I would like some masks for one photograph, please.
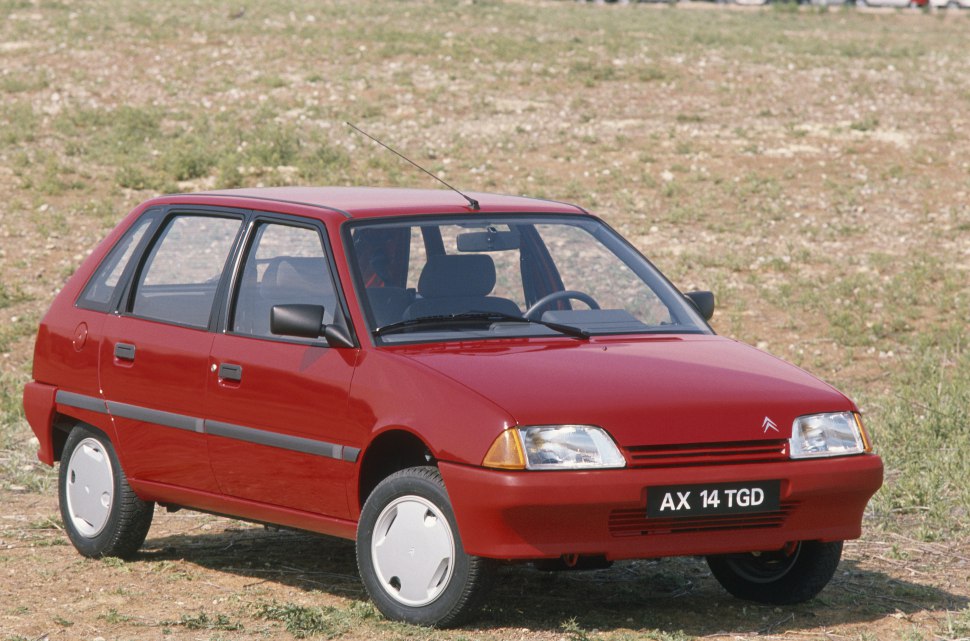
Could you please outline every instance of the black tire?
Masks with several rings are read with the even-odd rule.
[[[707,557],[708,564],[714,576],[727,591],[738,598],[772,605],[787,605],[804,602],[818,595],[832,578],[839,563],[843,545],[841,541],[826,543],[807,541],[797,544],[793,549],[773,552],[720,555]]]
[[[389,476],[379,483],[364,504],[357,532],[357,563],[364,586],[376,606],[388,619],[426,626],[451,627],[467,621],[476,611],[489,586],[492,564],[489,560],[467,555],[463,550],[450,500],[437,467],[424,466],[404,469]],[[428,529],[415,530],[409,525]]]
[[[154,503],[144,501],[135,494],[129,485],[110,440],[101,432],[86,426],[77,426],[70,433],[65,444],[59,469],[58,490],[61,515],[69,538],[78,552],[87,557],[96,558],[111,556],[124,558],[133,555],[145,540],[153,518]]]

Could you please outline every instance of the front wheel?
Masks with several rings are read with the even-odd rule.
[[[767,604],[786,605],[804,602],[816,596],[828,583],[834,574],[840,560],[843,545],[841,541],[826,543],[805,540],[775,552],[750,553],[709,556],[707,562],[714,576],[727,591],[739,598]]]
[[[472,615],[487,590],[490,566],[487,560],[468,555],[463,550],[451,504],[437,467],[412,467],[395,473],[382,481],[366,500],[359,522],[357,540],[357,562],[364,586],[377,607],[387,618],[414,624],[444,627],[458,625]]]
[[[98,431],[79,425],[71,431],[65,444],[60,465],[58,484],[60,509],[67,534],[75,548],[84,556],[96,558],[107,556],[127,557],[136,552],[144,541],[152,521],[154,504],[140,499],[130,487],[109,439]]]

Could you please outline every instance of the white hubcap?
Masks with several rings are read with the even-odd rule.
[[[113,475],[111,462],[101,443],[92,438],[85,438],[75,449],[68,464],[66,494],[68,512],[77,531],[86,538],[92,538],[101,533],[107,522],[113,502]]]
[[[453,571],[455,552],[454,538],[447,519],[433,503],[419,496],[406,496],[397,499],[384,508],[377,520],[371,546],[371,556],[377,576],[383,588],[393,599],[407,606],[416,607],[427,605],[439,597],[449,584]]]

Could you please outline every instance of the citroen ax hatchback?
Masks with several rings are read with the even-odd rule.
[[[575,205],[477,193],[465,200],[452,191],[324,188],[267,188],[160,197],[136,207],[92,253],[57,296],[38,331],[32,380],[23,391],[26,416],[40,443],[39,460],[59,463],[59,499],[66,532],[79,553],[91,557],[133,555],[146,538],[156,505],[205,511],[356,540],[360,575],[373,601],[387,617],[427,625],[456,625],[474,612],[497,563],[526,562],[563,569],[600,566],[616,560],[703,554],[717,580],[736,597],[767,603],[791,603],[813,598],[834,575],[844,540],[859,537],[864,507],[882,482],[882,463],[872,450],[855,404],[843,394],[790,364],[711,331],[714,300],[710,292],[681,293],[630,244],[603,222]]]

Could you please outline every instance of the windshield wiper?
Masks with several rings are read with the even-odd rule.
[[[536,324],[544,326],[566,335],[579,339],[588,340],[592,334],[586,330],[578,327],[552,322],[515,316],[499,312],[490,312],[488,315],[495,318],[498,322],[512,322]]]
[[[471,323],[487,321],[492,322],[511,322],[541,325],[566,335],[583,340],[589,340],[590,332],[577,327],[516,316],[499,312],[482,312],[473,311],[458,314],[425,316],[391,323],[375,329],[374,334],[379,336],[406,330],[413,327],[426,325],[433,326],[467,322]]]

